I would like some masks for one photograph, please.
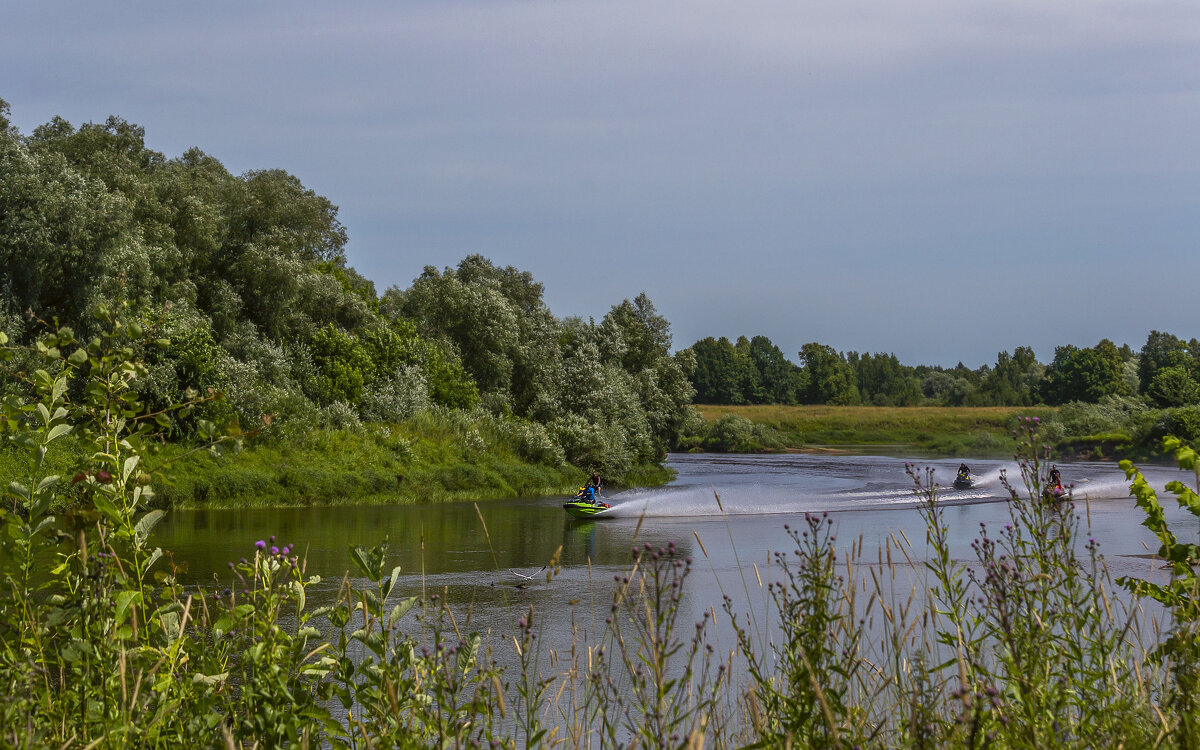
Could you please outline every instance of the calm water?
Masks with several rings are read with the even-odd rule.
[[[805,512],[828,512],[834,520],[839,547],[860,541],[869,558],[890,540],[910,540],[917,561],[924,552],[924,528],[900,457],[782,455],[772,456],[675,455],[669,461],[679,477],[667,487],[619,493],[608,498],[614,507],[598,521],[572,521],[561,509],[561,499],[511,500],[420,506],[175,511],[157,528],[157,543],[188,565],[187,580],[227,585],[227,562],[253,553],[254,541],[271,536],[307,555],[309,572],[324,576],[309,602],[330,597],[351,565],[346,550],[354,544],[369,546],[389,537],[391,566],[401,565],[405,575],[394,596],[436,592],[445,595],[463,628],[506,633],[531,603],[540,614],[543,632],[568,641],[571,625],[590,630],[611,603],[613,576],[627,569],[632,545],[664,546],[671,540],[697,561],[686,592],[685,605],[695,615],[720,604],[724,593],[734,598],[739,609],[761,610],[764,597],[757,580],[772,577],[769,560],[772,551],[792,548],[783,525],[800,523]],[[1158,566],[1144,556],[1157,545],[1128,494],[1121,470],[1109,463],[1060,464],[1065,481],[1076,483],[1077,510],[1091,526],[1114,575],[1154,576]],[[943,491],[957,559],[973,560],[970,547],[982,523],[997,529],[1009,520],[999,477],[1002,467],[1018,478],[1015,467],[999,461],[968,460],[979,483],[968,491]],[[1197,534],[1196,520],[1168,506],[1168,516],[1186,538]],[[936,467],[939,480],[949,484],[959,463],[955,461],[916,460],[917,465]],[[1147,468],[1146,475],[1156,487],[1187,476],[1168,468]],[[542,570],[560,546],[563,572],[548,584]],[[921,585],[921,566],[914,566],[903,586]]]

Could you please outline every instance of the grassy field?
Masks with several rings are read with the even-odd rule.
[[[787,450],[853,449],[858,450],[919,450],[942,454],[970,453],[976,455],[1009,453],[1012,448],[1011,432],[1018,416],[1050,417],[1056,410],[1051,407],[893,407],[787,406],[777,405],[731,406],[697,405],[696,410],[711,423],[724,416],[733,415],[774,430]]]

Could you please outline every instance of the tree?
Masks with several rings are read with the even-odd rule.
[[[1047,367],[1042,392],[1047,403],[1060,404],[1076,401],[1095,403],[1107,395],[1129,395],[1129,387],[1123,376],[1124,364],[1121,351],[1109,339],[1102,339],[1095,347],[1082,349],[1069,345],[1056,348],[1054,361]]]
[[[1171,334],[1152,329],[1138,355],[1137,372],[1141,394],[1148,394],[1151,384],[1162,369],[1181,366],[1194,370],[1194,350],[1189,350],[1188,344]]]
[[[627,299],[612,308],[605,319],[610,320],[621,330],[626,349],[622,361],[623,368],[630,373],[651,367],[662,358],[669,356],[672,339],[669,329],[669,322],[658,314],[653,303],[643,291],[631,302]]]
[[[854,405],[860,402],[859,392],[855,384],[854,372],[841,355],[829,346],[813,342],[803,346],[799,354],[800,359],[807,374],[808,383],[803,399],[805,403],[815,404]]]
[[[1194,404],[1200,401],[1200,386],[1191,376],[1186,367],[1180,364],[1159,369],[1147,388],[1145,394],[1154,404],[1161,408],[1179,407]]]
[[[795,404],[798,399],[798,394],[802,387],[800,380],[800,368],[786,359],[782,351],[765,336],[758,335],[752,338],[749,343],[749,356],[758,374],[758,379],[763,390],[765,402],[776,404]]]
[[[883,406],[906,406],[918,404],[921,398],[920,380],[915,376],[914,368],[902,366],[894,354],[865,354],[860,355],[856,352],[849,352],[846,357],[847,363],[855,373],[857,386],[861,399],[865,402]]]
[[[1011,356],[1006,350],[998,353],[996,365],[981,382],[980,389],[981,400],[987,405],[1006,405],[1017,406],[1032,405],[1039,399],[1038,386],[1043,376],[1044,368],[1037,360],[1031,347],[1017,347]]]
[[[745,402],[741,387],[741,380],[738,362],[738,353],[726,337],[716,339],[709,337],[693,343],[691,350],[695,357],[695,368],[691,380],[696,392],[695,400],[699,403],[712,404],[740,404]]]

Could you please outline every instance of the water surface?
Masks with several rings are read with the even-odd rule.
[[[314,604],[331,597],[350,566],[347,548],[390,539],[390,566],[401,565],[404,574],[395,596],[437,592],[451,602],[455,617],[473,630],[511,632],[511,625],[532,603],[555,638],[567,639],[572,626],[590,629],[611,603],[614,576],[627,570],[633,545],[674,543],[697,562],[683,604],[697,617],[731,595],[739,608],[760,609],[765,598],[757,582],[772,578],[771,552],[793,547],[783,527],[801,523],[805,513],[828,513],[835,523],[839,547],[859,544],[870,561],[887,545],[910,541],[914,564],[924,553],[924,529],[903,459],[891,457],[790,455],[703,455],[671,455],[678,478],[666,487],[623,492],[607,497],[613,508],[594,521],[571,520],[561,509],[561,499],[508,500],[431,505],[172,511],[156,531],[157,542],[187,564],[186,581],[225,586],[228,561],[252,555],[254,542],[272,536],[307,556],[308,571],[321,573],[323,581],[309,596]],[[1063,463],[1064,481],[1075,484],[1076,510],[1100,544],[1113,575],[1158,576],[1160,565],[1146,556],[1158,545],[1128,493],[1122,471],[1108,463]],[[970,545],[983,525],[996,530],[1009,520],[1001,469],[1019,482],[1016,466],[1002,461],[966,459],[978,481],[971,490],[942,489],[956,559],[974,560]],[[1197,523],[1160,492],[1177,533],[1184,539],[1197,537]],[[960,461],[915,460],[916,465],[935,467],[938,481],[949,484]],[[1145,473],[1156,487],[1187,476],[1176,470],[1151,467]],[[922,566],[913,564],[897,586],[924,586]],[[546,566],[561,546],[562,572],[547,583]]]

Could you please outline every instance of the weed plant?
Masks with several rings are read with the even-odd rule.
[[[981,528],[966,562],[952,556],[950,531],[933,472],[910,468],[926,527],[924,545],[890,539],[872,562],[858,545],[838,545],[831,517],[806,516],[761,581],[742,581],[748,595],[757,585],[767,605],[766,617],[727,597],[723,620],[734,637],[727,652],[719,641],[714,607],[690,624],[684,595],[695,564],[673,545],[634,548],[628,568],[615,574],[603,624],[577,617],[569,651],[544,646],[538,601],[513,613],[512,627],[473,632],[437,592],[395,601],[399,568],[389,570],[386,544],[349,551],[358,576],[344,578],[331,605],[309,608],[310,590],[319,583],[291,544],[271,537],[248,544],[246,557],[230,563],[226,589],[188,590],[150,534],[163,512],[149,508],[156,469],[148,459],[159,416],[139,404],[130,385],[143,371],[134,352],[153,339],[153,327],[118,311],[103,317],[106,333],[82,346],[65,329],[43,338],[35,353],[45,364],[31,376],[31,401],[12,395],[4,402],[4,434],[27,457],[6,490],[0,599],[0,744],[9,747],[232,747],[236,748],[589,747],[997,748],[1196,747],[1197,735],[1197,545],[1180,543],[1167,527],[1152,492],[1131,466],[1128,475],[1170,565],[1167,582],[1121,580],[1136,597],[1114,597],[1102,556],[1072,498],[1047,503],[1037,419],[1023,419],[1018,430],[1020,478],[1008,483],[1010,519],[1001,529]],[[69,435],[87,447],[69,473],[57,474],[54,451]],[[1200,508],[1195,491],[1177,483],[1168,488],[1194,513]],[[1196,470],[1196,454],[1173,443],[1180,464]],[[559,573],[557,555],[548,565],[547,587]],[[205,427],[213,448],[230,440]],[[1160,622],[1166,635],[1157,640],[1147,622]],[[68,493],[73,509],[55,514]]]

